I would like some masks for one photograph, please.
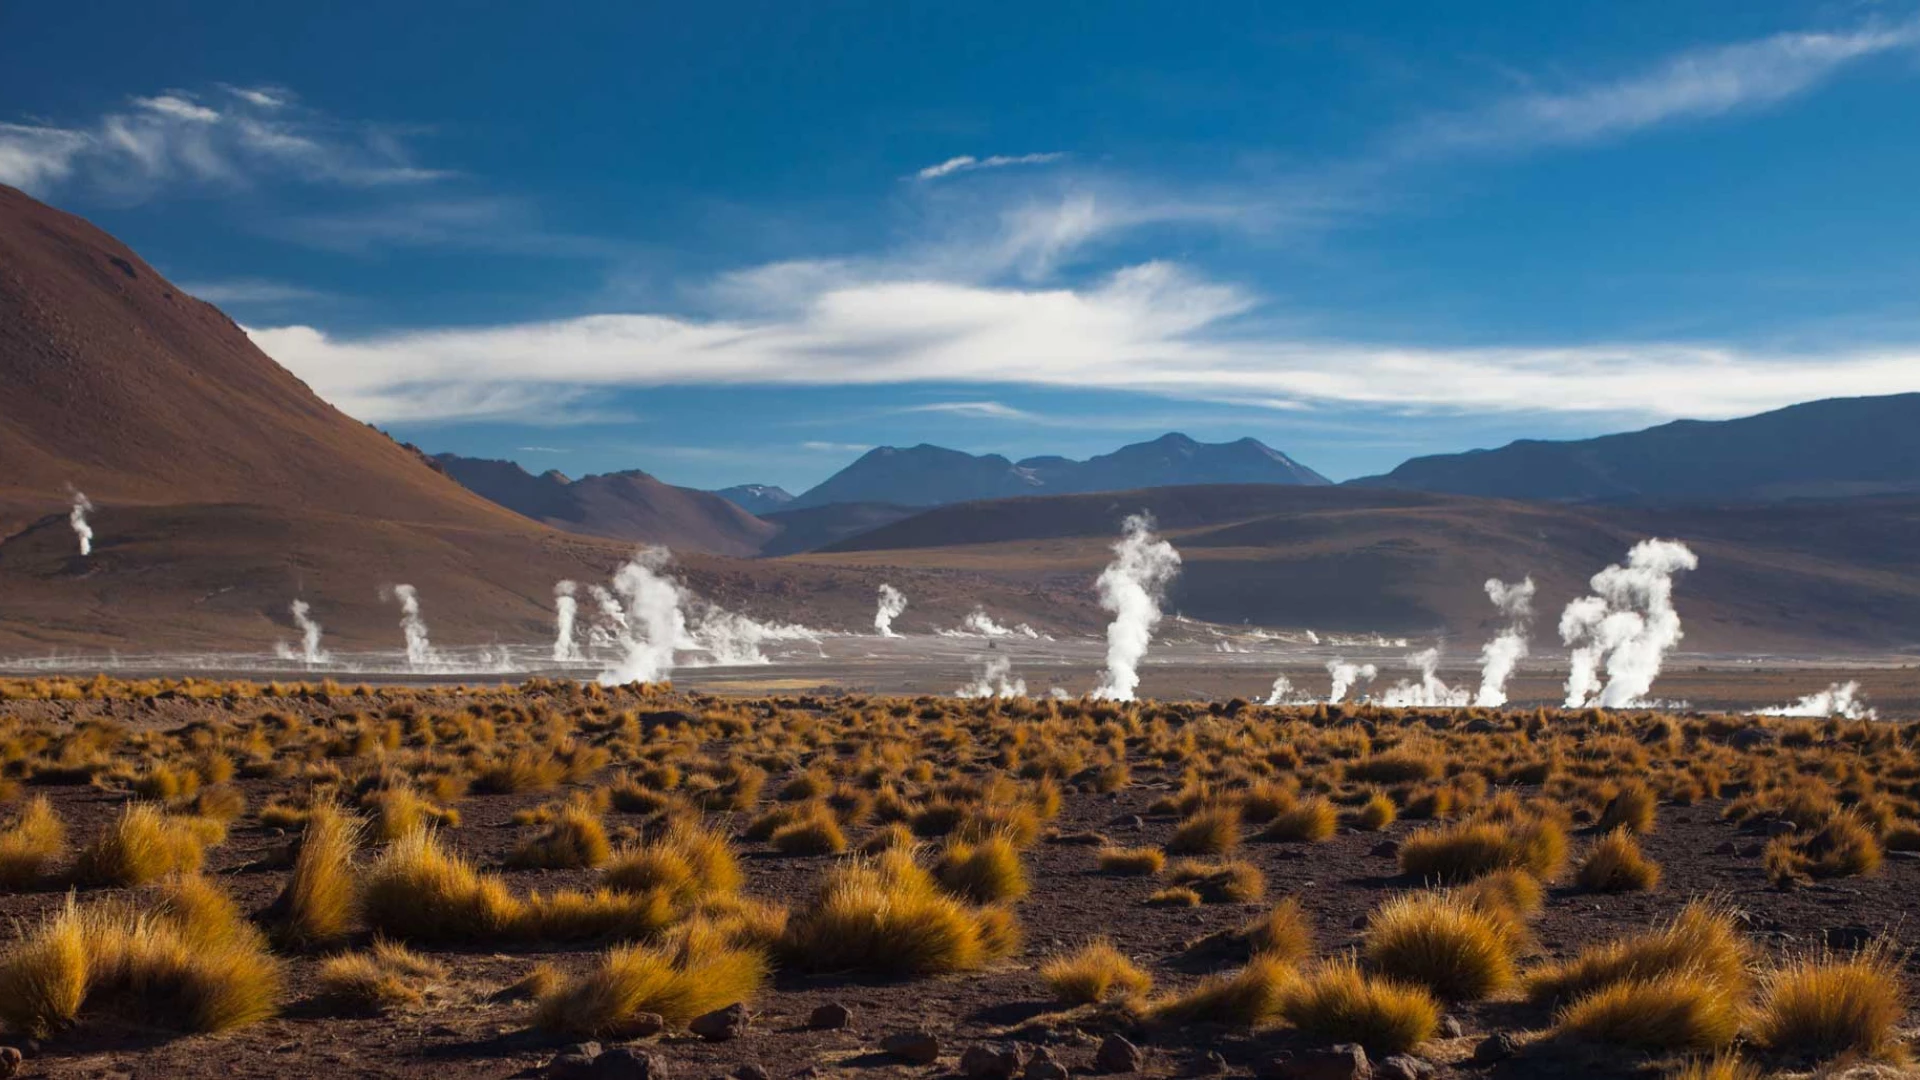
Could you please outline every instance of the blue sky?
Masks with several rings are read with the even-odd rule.
[[[1381,471],[1414,454],[1599,433],[1685,416],[1726,417],[1822,396],[1920,390],[1920,8],[1893,3],[1278,4],[1274,3],[768,3],[526,5],[11,4],[0,11],[0,179],[95,220],[248,327],[262,346],[341,407],[420,445],[578,473],[637,467],[685,485],[817,482],[867,446],[930,441],[978,452],[1090,454],[1175,429],[1209,440],[1254,435],[1338,479]]]

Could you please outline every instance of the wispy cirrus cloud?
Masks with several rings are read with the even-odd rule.
[[[916,171],[914,178],[923,181],[929,181],[966,172],[1010,167],[1049,164],[1064,160],[1068,155],[1063,152],[1045,152],[1020,155],[994,155],[982,158],[971,155],[959,155]]]
[[[1807,93],[1854,64],[1885,54],[1920,47],[1920,20],[1893,23],[1871,23],[1843,30],[1781,33],[1762,38],[1683,51],[1642,70],[1612,79],[1598,80],[1556,92],[1530,91],[1463,113],[1433,116],[1402,132],[1393,145],[1394,154],[1404,156],[1477,151],[1510,151],[1593,142],[1660,126],[1767,107]]]
[[[901,413],[929,413],[944,414],[976,419],[1012,420],[1031,423],[1042,421],[1042,416],[997,401],[983,400],[979,401],[956,401],[938,402],[902,407],[894,411]]]
[[[81,124],[0,122],[0,180],[41,196],[71,186],[84,186],[123,199],[141,199],[172,183],[241,187],[269,178],[360,187],[418,184],[447,177],[450,173],[416,165],[395,131],[372,124],[345,122],[300,105],[291,93],[277,88],[221,86],[205,93],[176,90],[130,98],[124,105]]]

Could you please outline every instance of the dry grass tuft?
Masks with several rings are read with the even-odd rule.
[[[1521,982],[1528,999],[1541,1003],[1572,1000],[1623,982],[1654,980],[1672,974],[1687,974],[1728,988],[1738,998],[1751,986],[1751,949],[1738,930],[1733,913],[1723,906],[1703,900],[1689,903],[1670,923],[1648,932],[1583,949],[1575,958],[1542,966],[1526,973]]]
[[[333,957],[322,963],[318,976],[321,995],[344,1009],[361,1012],[379,1012],[422,1004],[428,985],[446,976],[446,967],[395,942],[376,940],[370,950]]]
[[[0,889],[16,890],[26,888],[40,881],[51,863],[65,850],[67,839],[65,827],[45,796],[37,796],[29,802],[13,822],[0,831]]]
[[[1744,1013],[1738,994],[1722,982],[1698,971],[1680,970],[1648,978],[1614,982],[1577,999],[1561,1011],[1555,1025],[1556,1034],[1578,1036],[1589,1040],[1656,1052],[1702,1052],[1720,1050],[1731,1043],[1739,1031]]]
[[[1460,897],[1434,892],[1413,892],[1393,898],[1373,912],[1364,931],[1363,954],[1372,968],[1399,982],[1421,986],[1450,1001],[1482,1000],[1514,982],[1514,946],[1512,925],[1501,916],[1486,913]]]
[[[1214,1023],[1242,1027],[1254,1027],[1279,1016],[1286,991],[1298,977],[1291,966],[1274,957],[1256,955],[1243,969],[1231,975],[1209,977],[1183,995],[1156,1004],[1150,1015],[1155,1021],[1166,1024]]]
[[[353,861],[361,833],[360,822],[333,803],[318,803],[310,810],[289,881],[273,906],[283,942],[305,948],[339,940],[352,931],[360,912],[359,883]]]
[[[1656,824],[1657,796],[1647,785],[1639,781],[1630,781],[1619,789],[1608,802],[1598,821],[1598,827],[1604,832],[1620,829],[1643,835],[1652,832]]]
[[[1523,869],[1542,881],[1552,881],[1562,869],[1566,855],[1566,832],[1555,822],[1534,818],[1507,822],[1473,822],[1424,830],[1408,838],[1401,846],[1399,856],[1402,872],[1423,880],[1459,883],[1502,870]]]
[[[1004,955],[1014,942],[1012,921],[1006,915],[974,909],[943,892],[926,870],[915,863],[910,853],[896,848],[873,859],[843,864],[829,869],[813,902],[790,921],[781,951],[799,966],[820,971],[857,971],[884,974],[919,975],[974,970]]]
[[[546,1029],[596,1037],[618,1036],[630,1030],[640,1013],[654,1013],[674,1024],[682,1024],[696,1016],[733,1003],[750,1001],[766,984],[769,968],[766,956],[757,950],[737,947],[712,925],[696,922],[683,927],[674,940],[660,947],[626,946],[609,950],[597,967],[564,984],[539,1000],[535,1023]]]
[[[832,813],[823,806],[815,805],[807,814],[775,829],[768,839],[777,851],[789,855],[814,855],[837,854],[846,850],[847,840],[837,820]]]
[[[80,851],[75,871],[77,879],[93,885],[131,887],[152,883],[170,874],[195,874],[203,865],[208,838],[222,839],[225,831],[201,824],[207,820],[169,817],[159,807],[148,803],[129,803],[113,824]]]
[[[1884,1059],[1901,1056],[1897,1029],[1907,1009],[1899,960],[1885,944],[1876,944],[1851,957],[1813,956],[1790,961],[1770,973],[1765,982],[1753,1029],[1756,1040],[1775,1051],[1805,1058],[1830,1058],[1849,1053]]]
[[[1104,938],[1095,940],[1073,954],[1050,959],[1040,967],[1040,976],[1057,1001],[1065,1005],[1091,1004],[1115,996],[1138,997],[1150,992],[1153,979]]]
[[[1242,928],[1239,935],[1253,953],[1269,955],[1289,964],[1300,964],[1314,954],[1316,937],[1311,920],[1296,897],[1288,897],[1272,908],[1267,914],[1255,919]]]
[[[976,904],[1008,903],[1025,896],[1029,888],[1018,849],[1006,836],[991,836],[977,843],[950,840],[934,865],[933,872],[941,887],[955,896]]]
[[[1179,825],[1165,846],[1167,853],[1179,855],[1222,855],[1234,849],[1239,844],[1241,815],[1239,807],[1234,805],[1222,805],[1202,809],[1190,816]]]
[[[1265,879],[1257,866],[1244,860],[1232,859],[1215,863],[1187,860],[1174,864],[1168,873],[1172,886],[1189,888],[1197,894],[1204,903],[1251,903],[1259,900],[1265,895]]]
[[[1307,975],[1297,978],[1286,988],[1280,1006],[1280,1015],[1303,1033],[1318,1042],[1357,1042],[1376,1056],[1410,1052],[1433,1035],[1439,1023],[1439,1008],[1425,989],[1367,975],[1349,958],[1325,963]]]
[[[444,850],[431,830],[417,830],[393,842],[363,877],[363,902],[366,921],[375,930],[405,940],[428,942],[481,941],[504,934],[521,914],[521,907],[500,878],[479,873],[466,859]]]
[[[1645,856],[1632,832],[1623,828],[1616,828],[1595,842],[1582,861],[1576,874],[1576,881],[1582,888],[1592,892],[1614,892],[1647,891],[1657,887],[1662,875],[1659,865]]]
[[[611,853],[611,845],[599,815],[590,804],[576,800],[560,808],[541,833],[516,847],[506,860],[510,865],[522,868],[574,869],[597,867],[606,863]]]
[[[1317,796],[1298,803],[1291,808],[1276,814],[1260,835],[1263,840],[1284,842],[1321,842],[1333,836],[1338,826],[1338,814],[1332,803],[1324,797]]]
[[[1096,854],[1096,865],[1101,872],[1121,876],[1151,876],[1159,873],[1164,867],[1166,859],[1164,852],[1155,847],[1143,846],[1130,848],[1112,847],[1101,848]]]

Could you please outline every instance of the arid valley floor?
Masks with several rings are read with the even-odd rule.
[[[1869,672],[1881,721],[1763,719],[1690,712],[1264,707],[1240,701],[1107,703],[776,694],[760,698],[542,681],[488,688],[28,680],[0,682],[0,910],[10,921],[0,972],[0,1014],[30,1076],[706,1076],[1211,1074],[1348,1078],[1360,1071],[1346,1044],[1363,1044],[1373,1076],[1743,1075],[1905,1069],[1920,840],[1920,763],[1911,668]],[[1735,675],[1675,670],[1661,692],[1710,701]],[[1808,669],[1768,676],[1770,699],[1790,697],[1833,673]],[[592,1039],[598,1062],[567,1056]],[[738,1002],[748,1018],[708,1017]]]

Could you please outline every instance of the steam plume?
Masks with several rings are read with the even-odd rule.
[[[892,628],[892,621],[903,613],[908,605],[907,597],[899,590],[889,584],[883,583],[879,586],[877,607],[874,619],[874,625],[880,636],[889,638],[899,636]]]
[[[70,488],[72,502],[69,518],[70,525],[78,540],[79,553],[84,557],[90,555],[94,533],[85,515],[94,509],[89,499],[80,491]]]
[[[956,696],[964,698],[1015,698],[1027,696],[1027,688],[1023,679],[1011,678],[1011,660],[1004,656],[995,656],[986,660],[974,683],[956,689]]]
[[[1496,578],[1488,579],[1484,586],[1488,597],[1508,620],[1508,626],[1482,647],[1482,678],[1474,704],[1495,709],[1508,703],[1506,684],[1519,661],[1528,655],[1528,630],[1532,615],[1531,603],[1536,587],[1529,577],[1516,585],[1508,585]]]
[[[1564,609],[1559,626],[1563,641],[1573,648],[1565,702],[1567,708],[1591,706],[1622,709],[1643,700],[1659,673],[1665,653],[1682,639],[1681,621],[1672,603],[1673,575],[1698,567],[1698,558],[1679,541],[1647,539],[1630,549],[1626,566],[1609,565],[1590,581],[1596,595],[1575,599]],[[1604,663],[1606,679],[1602,685],[1599,672]]]
[[[1113,547],[1115,557],[1096,581],[1102,607],[1115,614],[1108,628],[1108,665],[1094,696],[1100,700],[1132,701],[1139,681],[1137,668],[1150,643],[1153,631],[1161,619],[1160,599],[1180,568],[1180,556],[1170,543],[1154,538],[1151,518],[1143,513],[1125,518],[1122,538]]]
[[[1381,698],[1383,704],[1393,707],[1455,707],[1467,705],[1471,695],[1465,688],[1450,688],[1437,676],[1438,648],[1429,648],[1407,656],[1407,665],[1420,673],[1420,679],[1417,683],[1402,681],[1384,693]]]
[[[1040,635],[1029,624],[1021,623],[1013,627],[1004,626],[994,621],[983,608],[977,607],[962,621],[963,630],[989,637],[1020,636],[1037,639]]]
[[[411,584],[398,584],[382,590],[400,603],[402,612],[401,626],[405,637],[407,661],[410,667],[419,668],[433,665],[435,658],[428,636],[428,629],[421,616],[417,590]]]
[[[579,654],[574,639],[574,630],[577,614],[576,583],[570,580],[563,580],[556,583],[554,590],[556,609],[556,637],[552,653],[553,661],[565,662],[577,659]]]
[[[1759,710],[1759,715],[1788,717],[1861,719],[1870,720],[1877,719],[1877,712],[1863,703],[1859,696],[1859,685],[1856,680],[1843,683],[1833,683],[1825,690],[1804,697],[1792,704]]]
[[[329,663],[332,657],[320,647],[322,627],[310,617],[310,605],[303,600],[295,599],[289,604],[292,620],[302,633],[300,647],[297,651],[285,642],[277,642],[275,650],[280,659],[299,660],[309,665]]]
[[[686,647],[703,650],[708,653],[712,663],[722,665],[751,665],[771,662],[760,650],[761,643],[772,641],[819,641],[819,633],[804,626],[762,622],[694,597],[686,597],[695,611],[694,622],[683,643]]]
[[[1328,698],[1328,704],[1336,704],[1345,700],[1347,693],[1359,683],[1370,683],[1377,675],[1377,668],[1372,664],[1358,665],[1336,658],[1326,664],[1331,680],[1331,685]]]
[[[1285,704],[1292,691],[1292,685],[1290,679],[1283,674],[1275,678],[1268,697],[1264,703],[1269,706],[1276,706]]]
[[[626,616],[617,598],[606,587],[596,584],[589,586],[589,591],[596,604],[597,615],[588,632],[589,644],[596,648],[614,647],[624,641],[628,627]]]
[[[670,557],[668,550],[657,546],[642,549],[616,572],[612,588],[625,602],[623,656],[616,665],[599,676],[602,685],[617,685],[635,682],[663,682],[672,676],[675,645],[686,636],[685,618],[681,609],[682,591],[677,582],[661,573]]]

